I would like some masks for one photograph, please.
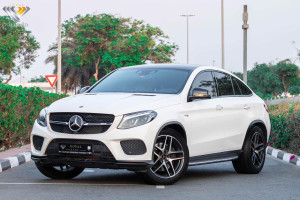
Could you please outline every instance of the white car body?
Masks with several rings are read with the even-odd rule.
[[[180,94],[155,94],[147,95],[131,93],[85,93],[68,97],[57,101],[50,105],[47,110],[47,127],[42,127],[35,121],[31,135],[31,141],[34,135],[40,136],[44,138],[43,144],[41,150],[36,150],[31,142],[31,151],[33,156],[40,157],[47,156],[46,149],[49,143],[54,139],[76,139],[95,140],[100,141],[106,145],[116,160],[122,162],[153,162],[153,148],[155,140],[160,130],[164,127],[171,124],[179,125],[184,129],[190,158],[230,151],[241,150],[248,129],[252,123],[259,122],[264,124],[268,139],[270,131],[270,122],[268,113],[264,107],[264,101],[254,93],[249,96],[236,96],[218,97],[210,99],[188,102],[187,98],[192,83],[199,72],[207,70],[214,70],[224,72],[232,76],[238,78],[236,76],[228,72],[218,68],[207,66],[201,66],[194,69]],[[100,113],[111,114],[115,116],[113,123],[106,132],[99,134],[68,134],[56,132],[51,129],[49,122],[49,114],[57,112],[92,113]],[[128,129],[119,129],[117,128],[121,121],[124,114],[136,112],[150,110],[157,112],[157,117],[152,121],[143,125]],[[120,144],[121,140],[131,140],[134,139],[141,140],[145,143],[146,149],[146,153],[139,155],[129,155],[125,154]],[[197,164],[197,162],[190,159],[190,165]]]

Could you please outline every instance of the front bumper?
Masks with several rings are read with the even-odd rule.
[[[38,157],[47,157],[47,148],[51,142],[57,139],[82,140],[87,140],[98,141],[104,144],[109,150],[117,162],[124,163],[130,162],[131,163],[144,163],[152,160],[152,152],[155,139],[158,131],[161,124],[155,124],[156,119],[150,123],[140,126],[134,128],[121,130],[122,129],[116,129],[121,120],[123,116],[116,116],[114,122],[111,126],[106,132],[97,134],[68,134],[55,132],[51,129],[49,125],[45,127],[40,126],[36,121],[34,124],[30,139],[31,139],[31,151],[33,156]],[[137,155],[130,155],[121,147],[121,142],[125,140],[139,140],[143,142],[145,146],[145,153]],[[40,149],[36,149],[33,144],[33,136],[39,136],[44,139]]]
[[[92,157],[76,157],[72,156],[68,157],[58,156],[36,156],[32,155],[31,159],[35,162],[40,163],[46,165],[71,165],[76,167],[91,168],[115,169],[126,169],[134,171],[142,171],[146,170],[152,166],[153,162],[152,161],[138,162],[127,162],[112,160],[99,160],[95,159]]]

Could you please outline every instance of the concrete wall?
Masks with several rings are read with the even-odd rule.
[[[290,102],[300,102],[300,96],[295,96],[297,97],[291,97],[279,99],[265,100],[265,102],[267,105],[271,105],[283,103]]]

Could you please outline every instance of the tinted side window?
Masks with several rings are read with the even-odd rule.
[[[231,76],[227,74],[219,72],[214,72],[214,76],[217,84],[218,90],[218,96],[221,96],[234,95],[233,87],[232,84],[231,80]]]
[[[189,95],[191,96],[194,88],[200,88],[208,90],[210,95],[213,97],[213,96],[217,96],[216,88],[214,80],[211,72],[200,72],[200,74],[198,74],[194,80],[194,81],[191,88],[190,93]]]
[[[235,95],[242,95],[242,93],[239,85],[238,84],[238,79],[234,78],[236,77],[231,76],[232,81],[235,93]]]
[[[242,82],[240,80],[236,79],[240,89],[241,89],[242,96],[243,95],[251,95],[252,93],[250,89]]]

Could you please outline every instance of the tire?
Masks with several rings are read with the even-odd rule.
[[[266,151],[267,139],[261,128],[257,126],[255,126],[251,128],[249,132],[246,136],[242,149],[243,151],[237,160],[232,161],[233,165],[234,168],[237,173],[252,174],[258,174],[262,169],[264,165],[266,155]]]
[[[180,179],[185,173],[187,169],[189,161],[189,153],[186,141],[182,136],[182,135],[175,130],[171,129],[165,129],[160,132],[157,138],[154,145],[153,156],[154,163],[151,168],[150,168],[145,172],[138,172],[137,174],[143,178],[146,182],[150,184],[163,185],[169,185],[174,183]]]
[[[36,162],[35,164],[39,171],[44,175],[50,178],[55,179],[71,179],[81,174],[84,169],[84,168],[73,167],[68,165],[61,166],[55,167],[57,166],[48,165],[44,165],[40,163]]]

